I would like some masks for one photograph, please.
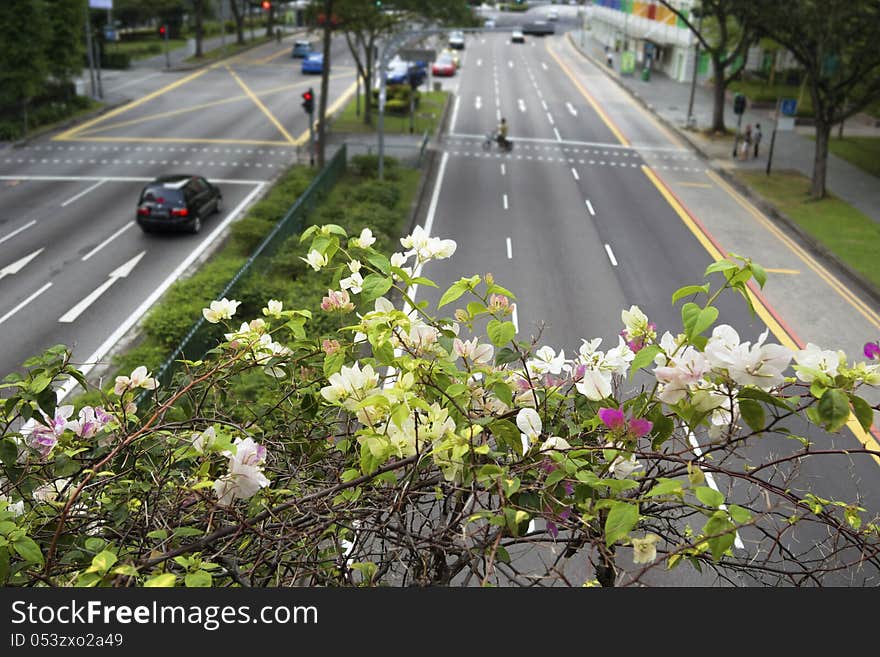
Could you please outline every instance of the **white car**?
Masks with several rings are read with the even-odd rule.
[[[548,13],[547,17],[549,21],[558,21],[559,17],[558,11],[555,9],[551,9]]]
[[[464,49],[465,45],[464,38],[464,34],[460,32],[452,32],[449,36],[448,41],[449,48],[461,50]]]
[[[511,36],[511,43],[524,43],[525,41],[524,34],[521,28],[517,28],[512,31]]]
[[[484,23],[484,27],[488,29],[492,29],[496,27],[496,23],[494,19],[490,18],[487,18]]]

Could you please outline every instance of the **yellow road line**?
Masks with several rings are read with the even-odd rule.
[[[603,110],[566,65],[549,46],[545,44],[545,48],[591,106],[600,118],[619,141],[623,145],[630,146],[631,144],[615,125]]]
[[[680,186],[694,187],[701,188],[712,188],[713,186],[709,184],[705,183],[689,182],[678,182],[677,184]]]
[[[295,144],[295,140],[278,120],[232,69],[228,64],[225,68],[239,85],[251,99],[261,110],[279,131],[291,144]]]
[[[723,258],[721,251],[696,224],[688,213],[649,167],[642,165],[642,170],[683,222],[715,261]],[[781,344],[793,350],[799,350],[799,346],[764,305],[763,300],[747,288],[748,295],[757,314]],[[867,449],[874,451],[880,451],[880,443],[870,434],[864,431],[859,423],[851,416],[847,426],[859,442]],[[872,454],[872,458],[880,466],[880,457]]]
[[[864,302],[842,284],[839,280],[759,211],[747,200],[714,172],[707,170],[706,174],[720,186],[765,228],[775,236],[792,251],[825,282],[864,317],[876,328],[880,328],[880,317]]]
[[[94,125],[112,118],[137,107],[149,101],[191,81],[206,73],[209,69],[206,68],[191,74],[144,96],[134,101],[68,130],[54,137],[53,140],[60,141],[68,140],[72,137]]]
[[[769,273],[798,275],[802,272],[799,270],[780,268],[772,268],[764,267],[765,271]]]
[[[125,121],[118,122],[82,133],[77,136],[93,135],[113,129],[141,123],[152,120],[199,110],[220,105],[250,99],[245,93],[241,95],[209,102],[189,107],[157,113]],[[311,84],[311,81],[306,80],[267,89],[257,94],[261,98]],[[335,76],[330,75],[330,79],[344,75],[342,74]]]
[[[292,52],[290,47],[281,50],[265,58],[255,61],[256,64],[266,64],[282,55],[283,54]]]
[[[326,113],[327,117],[329,117],[337,111],[344,103],[348,101],[354,92],[358,82],[354,82],[327,108]],[[309,130],[307,129],[297,137],[294,143],[298,146],[307,143],[309,138]]]
[[[76,137],[65,140],[75,142],[105,142],[118,143],[122,142],[135,143],[191,143],[241,145],[257,145],[290,147],[296,145],[288,141],[236,139],[201,138],[184,138],[180,137],[166,138],[149,137],[99,136],[97,137]]]

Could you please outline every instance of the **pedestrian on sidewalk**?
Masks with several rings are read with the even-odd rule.
[[[606,59],[608,67],[613,69],[613,53],[608,46],[605,47],[606,55]]]
[[[746,127],[742,136],[740,147],[739,159],[743,160],[747,160],[751,149],[752,133],[752,129],[750,123]]]
[[[755,129],[752,137],[754,144],[754,158],[758,158],[759,154],[759,146],[762,136],[761,128],[759,123],[756,123]]]

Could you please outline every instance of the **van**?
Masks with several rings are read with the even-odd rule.
[[[305,58],[313,51],[312,42],[305,40],[296,40],[293,46],[291,57],[294,58]]]

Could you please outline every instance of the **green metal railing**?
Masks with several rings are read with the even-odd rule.
[[[217,298],[234,298],[246,279],[251,275],[258,274],[287,239],[301,230],[305,219],[314,209],[321,198],[336,184],[346,167],[346,147],[344,143],[340,148],[259,245],[243,265],[227,284]],[[208,351],[216,346],[223,332],[222,328],[200,317],[154,375],[162,388],[167,388],[182,360],[197,360],[203,358]],[[137,399],[138,406],[151,394],[146,392]]]

